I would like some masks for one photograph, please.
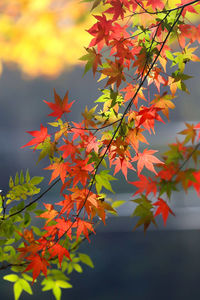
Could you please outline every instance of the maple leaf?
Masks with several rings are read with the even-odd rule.
[[[72,232],[71,227],[72,227],[72,223],[70,219],[69,220],[65,220],[63,216],[62,218],[58,219],[56,219],[57,225],[56,223],[56,228],[59,229],[58,238],[60,239],[64,234],[68,234],[66,235],[71,239],[72,239],[72,235],[71,237]]]
[[[144,227],[144,233],[150,225],[152,222],[156,227],[157,225],[155,219],[151,210],[152,210],[153,207],[151,201],[147,199],[147,197],[143,195],[141,195],[141,197],[137,199],[131,200],[131,201],[136,203],[138,204],[133,213],[131,216],[134,217],[139,217],[139,219],[135,226],[134,225],[134,230],[140,226],[143,225]]]
[[[194,128],[195,130],[199,130],[198,135],[198,141],[200,138],[200,121]]]
[[[75,127],[76,128],[72,128],[71,131],[72,132],[74,133],[72,140],[73,141],[78,138],[80,137],[82,140],[82,138],[85,134],[86,132],[87,134],[88,130],[84,128],[83,123],[82,121],[82,123],[78,123],[72,122]]]
[[[157,88],[158,92],[160,92],[160,84],[166,85],[167,81],[164,77],[160,75],[161,69],[157,67],[154,67],[151,71],[147,79],[148,81],[148,85],[152,84],[153,83]]]
[[[142,75],[146,74],[146,73],[148,69],[148,62],[149,58],[148,57],[147,50],[143,48],[142,48],[140,52],[136,54],[137,58],[138,59],[134,61],[133,66],[133,67],[137,67],[136,72],[136,74],[144,74]]]
[[[26,229],[25,228],[23,233],[22,233],[18,231],[16,232],[27,241],[30,243],[31,243],[35,241],[33,233],[33,230],[31,229],[32,230]]]
[[[99,53],[97,53],[94,47],[91,48],[85,48],[88,53],[80,58],[79,59],[83,61],[87,61],[86,66],[85,64],[84,74],[87,73],[92,67],[94,77],[97,70],[98,65],[102,65],[101,58],[102,55]]]
[[[25,272],[29,270],[33,269],[33,279],[32,284],[33,284],[35,280],[39,275],[41,271],[47,278],[47,266],[49,266],[49,264],[47,260],[36,253],[35,255],[31,255],[25,259],[31,261],[28,265],[26,269],[22,272]]]
[[[64,194],[64,197],[65,199],[55,204],[58,205],[63,206],[62,210],[61,208],[60,214],[64,214],[67,210],[67,215],[69,215],[70,211],[73,210],[74,207],[74,203],[71,196],[72,195],[68,195]]]
[[[119,0],[113,0],[109,1],[109,2],[112,7],[108,8],[105,12],[106,13],[113,14],[113,21],[117,20],[119,16],[120,16],[123,21],[124,17],[124,13],[127,11],[123,8],[123,1]]]
[[[85,186],[88,178],[89,178],[89,172],[93,171],[93,163],[87,164],[89,159],[89,156],[87,159],[83,160],[75,160],[73,161],[77,164],[71,167],[70,175],[73,176],[74,176],[73,181],[73,185],[75,185],[80,181],[83,186]]]
[[[88,154],[93,151],[97,153],[98,155],[99,146],[99,142],[96,137],[96,136],[91,133],[90,132],[88,136],[84,136],[84,139],[80,145],[81,148],[85,148],[87,154]]]
[[[96,182],[96,188],[98,195],[101,191],[102,187],[103,187],[108,190],[112,192],[113,192],[112,187],[110,181],[116,180],[118,180],[111,175],[107,173],[109,173],[109,171],[107,170],[103,170],[98,174],[97,174],[95,178]]]
[[[62,246],[58,243],[54,244],[49,250],[50,254],[51,254],[50,259],[53,257],[58,256],[59,264],[60,262],[60,266],[61,268],[62,259],[63,261],[63,256],[66,256],[70,261],[71,259],[71,258],[68,250]]]
[[[63,158],[64,159],[68,157],[70,154],[73,161],[74,160],[76,153],[80,154],[80,150],[79,150],[77,145],[74,145],[74,143],[67,140],[65,140],[65,145],[63,145],[57,149],[64,152],[62,156]]]
[[[154,215],[154,217],[155,217],[160,214],[162,214],[163,222],[164,220],[164,224],[166,227],[166,222],[168,218],[169,213],[170,213],[175,216],[175,215],[171,209],[168,205],[162,198],[158,198],[158,201],[152,204],[155,206],[159,206],[158,207]]]
[[[194,177],[195,181],[193,180],[189,180],[188,185],[188,187],[192,186],[194,187],[196,191],[198,196],[200,197],[200,171],[195,171],[197,172],[193,172],[192,174]]]
[[[85,110],[82,114],[82,115],[84,118],[84,123],[86,128],[88,128],[90,126],[94,127],[92,128],[97,128],[97,127],[96,123],[92,120],[94,117],[94,113],[97,107],[97,105],[88,111],[88,109],[86,105]]]
[[[86,188],[82,189],[80,189],[76,186],[70,189],[71,192],[72,190],[72,200],[77,203],[76,204],[77,208],[77,212],[81,211],[84,208],[87,213],[90,217],[93,210],[94,206],[96,209],[98,206],[98,195],[94,193],[93,193]]]
[[[155,105],[154,107],[161,108],[161,110],[163,113],[167,118],[169,121],[169,109],[174,109],[175,107],[174,103],[170,100],[174,98],[174,96],[172,95],[168,95],[167,92],[163,93],[163,95],[155,95],[156,97],[151,103]]]
[[[111,84],[116,82],[116,83],[117,89],[121,83],[122,80],[125,81],[125,77],[123,71],[123,66],[120,62],[119,60],[115,60],[115,62],[112,61],[107,59],[109,66],[108,68],[104,68],[101,72],[103,74],[110,77],[107,82],[106,85],[107,86]]]
[[[110,36],[111,31],[112,33],[113,27],[112,25],[113,21],[111,20],[107,20],[105,15],[103,13],[102,16],[94,15],[94,17],[99,21],[93,25],[87,32],[94,36],[89,45],[89,47],[93,47],[93,46],[97,45],[98,51],[100,51],[104,45],[104,40],[107,45],[108,45]]]
[[[32,230],[25,229],[23,233],[17,231],[17,233],[27,241],[29,242],[29,246],[25,241],[24,243],[24,247],[17,248],[17,249],[20,253],[20,258],[22,258],[26,257],[29,252],[31,255],[35,255],[41,248],[37,241],[36,242],[33,234],[33,230],[31,229]]]
[[[154,10],[158,9],[162,10],[163,9],[165,5],[164,6],[163,0],[148,0],[147,5],[148,6],[150,6],[151,5],[153,9]]]
[[[198,14],[198,13],[192,5],[187,5],[187,6],[184,7],[183,13],[182,14],[184,18],[187,11],[193,13]],[[188,4],[189,4],[189,1],[187,0],[181,0],[181,5]],[[194,4],[193,5],[197,5],[198,3]]]
[[[161,110],[162,109],[154,106],[156,105],[151,105],[153,106],[147,107],[141,106],[138,113],[137,114],[135,122],[135,127],[138,128],[142,125],[147,129],[148,129],[149,133],[151,133],[151,129],[155,135],[154,126],[155,120],[165,123],[157,112]]]
[[[187,127],[188,128],[178,133],[184,135],[186,135],[185,140],[184,138],[184,143],[188,143],[191,139],[192,140],[192,144],[193,144],[196,136],[196,126],[192,125],[194,124],[185,123],[185,124]]]
[[[21,147],[22,148],[26,147],[27,146],[31,146],[35,145],[34,150],[35,152],[35,150],[41,143],[45,141],[46,138],[50,137],[50,134],[49,136],[48,131],[46,127],[44,127],[41,123],[40,131],[28,131],[26,132],[30,134],[35,137],[34,138],[26,144]]]
[[[128,183],[135,185],[138,189],[134,194],[133,196],[138,195],[136,194],[141,194],[145,191],[146,191],[145,195],[147,196],[151,193],[153,193],[155,197],[156,196],[157,190],[157,182],[152,180],[150,177],[148,179],[146,176],[142,175],[139,176],[139,181],[131,182]]]
[[[172,162],[168,164],[164,164],[161,166],[158,167],[162,167],[162,170],[158,172],[157,177],[158,177],[167,181],[170,181],[172,177],[176,174],[177,170],[177,166]]]
[[[181,183],[183,187],[185,192],[187,192],[189,183],[192,181],[196,182],[196,180],[193,174],[194,173],[194,169],[186,169],[188,170],[180,171],[179,171],[176,178],[176,182],[181,182]]]
[[[30,243],[32,244],[28,245],[25,241],[24,243],[24,247],[17,248],[17,251],[20,252],[20,258],[25,258],[29,252],[31,255],[35,255],[39,250],[40,252],[41,248],[39,244],[34,241]]]
[[[60,217],[62,218],[58,218],[55,220],[57,223],[57,224],[49,226],[46,226],[45,224],[44,229],[48,232],[43,236],[49,236],[51,235],[55,237],[57,235],[59,239],[65,235],[65,234],[71,239],[72,239],[72,235],[71,237],[72,231],[72,223],[70,219],[66,221],[64,217]]]
[[[81,218],[77,218],[76,222],[75,222],[73,227],[77,227],[77,241],[79,237],[82,233],[83,233],[86,238],[87,238],[89,242],[90,241],[89,238],[89,232],[87,231],[93,232],[95,235],[95,232],[91,223],[80,219]]]
[[[179,27],[179,32],[181,32],[181,34],[179,36],[179,42],[182,48],[186,47],[185,46],[185,38],[189,38],[192,43],[196,41],[200,42],[200,25],[196,26],[188,24],[180,24]]]
[[[124,175],[127,181],[127,168],[131,169],[135,171],[135,169],[132,165],[129,160],[128,160],[124,157],[118,157],[114,160],[115,161],[111,163],[114,165],[116,165],[114,173],[114,175],[121,170]]]
[[[132,128],[134,129],[129,129],[126,139],[132,146],[136,153],[138,152],[139,145],[139,141],[144,143],[149,144],[146,139],[141,133],[142,132],[145,130],[141,128]]]
[[[157,174],[157,172],[155,170],[153,165],[154,163],[159,164],[165,164],[153,155],[155,153],[159,151],[155,150],[150,150],[144,149],[143,153],[139,153],[132,159],[133,163],[135,161],[139,161],[137,162],[138,176],[139,176],[144,166],[149,170]]]
[[[63,101],[60,97],[56,92],[54,88],[54,97],[55,103],[50,103],[44,100],[43,100],[53,111],[52,113],[47,116],[50,116],[57,117],[56,120],[60,119],[62,117],[63,113],[69,113],[71,107],[74,102],[73,100],[71,103],[68,103],[68,90],[66,93],[63,99]]]
[[[121,91],[125,92],[124,101],[124,102],[128,101],[132,98],[134,97],[133,102],[137,109],[138,100],[139,98],[145,101],[147,101],[143,93],[144,88],[140,88],[140,89],[137,93],[136,95],[136,91],[138,90],[138,86],[140,85],[136,84],[138,85],[133,85],[129,83],[126,87],[121,90]]]
[[[47,211],[39,215],[38,217],[43,218],[49,219],[46,221],[46,225],[47,224],[52,220],[58,215],[58,212],[55,210],[53,205],[51,204],[47,204],[43,203],[47,210]]]
[[[55,170],[52,173],[52,174],[49,184],[56,178],[59,176],[60,176],[62,183],[64,183],[66,176],[66,172],[70,170],[70,168],[71,164],[68,162],[56,162],[52,164],[45,168],[43,169],[50,170]]]

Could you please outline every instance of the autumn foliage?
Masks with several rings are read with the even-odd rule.
[[[45,169],[50,171],[49,187],[41,193],[38,185],[43,178],[37,177],[30,178],[29,172],[15,176],[15,180],[10,179],[10,189],[6,195],[1,195],[2,202],[1,221],[2,244],[6,253],[10,251],[10,255],[2,255],[2,269],[11,268],[16,274],[6,275],[5,279],[15,282],[20,288],[19,296],[23,290],[32,293],[28,281],[35,282],[40,274],[46,278],[42,281],[43,291],[52,289],[56,299],[60,299],[61,289],[71,287],[64,273],[70,274],[73,270],[82,271],[79,261],[94,266],[88,256],[77,252],[79,244],[86,239],[90,242],[90,235],[95,233],[95,228],[100,221],[106,224],[106,214],[111,213],[117,214],[115,208],[124,202],[107,201],[106,191],[113,192],[111,182],[115,180],[117,172],[122,172],[125,181],[137,189],[131,199],[136,206],[132,214],[137,220],[135,228],[143,225],[145,232],[150,225],[157,226],[157,216],[161,214],[165,226],[169,215],[175,215],[170,206],[170,198],[173,191],[183,188],[185,192],[192,187],[200,194],[200,172],[198,168],[199,154],[200,124],[186,124],[186,128],[179,133],[182,138],[169,145],[169,150],[159,159],[157,149],[152,149],[147,137],[152,134],[156,134],[155,124],[159,122],[166,123],[169,119],[169,110],[175,108],[174,101],[178,90],[188,92],[185,81],[192,77],[184,73],[187,62],[200,60],[195,52],[200,41],[200,25],[190,24],[190,17],[200,11],[199,1],[180,0],[176,5],[173,1],[157,0],[98,0],[92,1],[92,9],[103,5],[103,12],[97,16],[94,12],[94,24],[87,31],[92,39],[85,49],[86,54],[79,59],[86,62],[84,73],[90,70],[103,86],[100,97],[95,101],[95,107],[85,109],[80,122],[68,122],[68,116],[79,102],[71,98],[68,90],[62,99],[54,89],[54,99],[44,100],[50,111],[50,122],[46,125],[40,124],[40,130],[28,131],[32,139],[22,147],[30,146],[33,150],[39,152],[38,161],[48,157],[49,162]],[[60,184],[61,201],[52,203],[42,202],[44,209],[36,209],[41,199],[55,184]],[[43,228],[38,228],[32,224],[34,215],[43,221]],[[135,171],[139,180],[131,181],[131,175]],[[6,245],[12,245],[9,251],[5,250]],[[20,280],[27,281],[26,285],[20,284]],[[32,279],[26,274],[30,272]]]

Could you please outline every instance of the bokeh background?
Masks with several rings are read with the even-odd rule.
[[[46,124],[49,109],[42,100],[53,101],[53,88],[63,96],[68,89],[70,100],[76,100],[69,118],[75,122],[80,120],[82,111],[86,105],[90,106],[99,94],[98,90],[102,85],[96,83],[91,73],[82,78],[83,68],[78,59],[85,53],[83,46],[89,46],[90,35],[84,30],[90,27],[94,18],[89,14],[90,4],[85,4],[75,0],[41,0],[0,0],[0,68],[1,72],[0,83],[0,171],[0,189],[6,192],[10,175],[14,175],[17,171],[29,169],[31,176],[48,176],[42,185],[43,189],[49,182],[49,172],[42,169],[49,164],[45,160],[37,165],[37,154],[27,149],[19,149],[30,139],[25,130],[38,130],[41,123]],[[74,288],[70,290],[63,290],[63,299],[77,300],[82,299],[90,300],[151,299],[198,299],[200,295],[199,285],[200,263],[199,257],[200,249],[200,200],[192,190],[187,196],[183,191],[173,194],[172,207],[177,217],[170,217],[166,229],[160,219],[159,230],[151,228],[144,237],[143,231],[131,232],[134,225],[134,220],[128,217],[135,207],[125,204],[119,212],[120,218],[108,217],[106,227],[100,226],[97,230],[97,235],[91,238],[91,245],[87,241],[81,245],[80,251],[88,253],[94,262],[95,269],[84,268],[84,274],[72,273],[71,277]],[[198,63],[187,66],[187,74],[195,76],[188,83],[190,95],[180,93],[176,101],[176,109],[170,113],[170,123],[158,126],[156,135],[149,138],[152,148],[162,151],[167,150],[167,143],[175,141],[176,133],[182,130],[185,122],[199,122],[200,116],[200,107],[199,103],[200,93],[200,73]],[[135,189],[124,183],[123,178],[119,176],[119,181],[112,186],[116,190],[115,199],[122,200],[129,200]],[[12,283],[0,280],[1,298],[7,300],[13,298]],[[33,287],[34,293],[32,299],[54,299],[50,292],[40,292],[37,284]],[[43,201],[57,201],[58,187]],[[135,174],[130,172],[129,177],[130,182],[136,180]],[[20,299],[31,299],[30,296],[23,293]]]

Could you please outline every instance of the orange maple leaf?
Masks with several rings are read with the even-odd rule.
[[[188,143],[191,139],[192,140],[192,144],[193,144],[196,136],[196,126],[192,125],[194,124],[185,123],[185,124],[187,127],[188,128],[178,133],[184,135],[186,135],[184,142],[184,143]]]
[[[141,128],[132,128],[134,129],[129,129],[126,139],[132,146],[136,153],[138,152],[139,145],[139,141],[143,143],[149,144],[146,139],[142,134],[141,132],[145,130]]]
[[[66,176],[66,171],[70,169],[70,165],[72,165],[68,162],[56,162],[52,164],[45,168],[43,169],[51,170],[55,170],[52,173],[51,179],[49,183],[50,184],[53,180],[59,176],[60,176],[62,183],[64,183]]]
[[[53,220],[58,214],[59,213],[55,210],[53,205],[51,204],[46,204],[44,203],[45,208],[46,206],[47,211],[39,215],[38,217],[48,219],[46,222],[47,225],[51,220]]]
[[[169,109],[174,109],[175,107],[174,103],[170,100],[174,98],[174,96],[172,95],[167,94],[167,92],[166,92],[164,93],[162,94],[164,95],[155,95],[156,98],[150,103],[156,104],[154,106],[154,107],[159,108],[160,108],[163,113],[167,118],[169,121]]]
[[[137,92],[139,84],[135,85],[129,83],[126,87],[121,90],[121,91],[125,92],[124,101],[124,102],[128,101],[132,98],[134,97],[133,102],[137,109],[138,100],[139,98],[145,100],[143,101],[147,101],[143,93],[144,88],[139,88],[141,89]]]

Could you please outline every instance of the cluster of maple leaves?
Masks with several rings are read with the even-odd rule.
[[[68,117],[74,101],[69,102],[68,91],[62,99],[54,89],[54,102],[44,101],[52,111],[49,115],[55,119],[50,124],[50,129],[41,124],[40,130],[27,132],[34,137],[24,147],[29,146],[36,150],[40,151],[39,160],[48,156],[51,164],[45,168],[52,171],[51,175],[50,184],[56,180],[61,182],[61,193],[63,200],[57,203],[44,204],[46,210],[38,217],[45,219],[44,232],[40,239],[35,238],[32,229],[27,229],[19,234],[24,238],[24,245],[19,247],[20,259],[28,263],[23,272],[33,270],[33,282],[41,272],[46,276],[52,259],[57,258],[61,267],[63,257],[70,259],[70,254],[65,245],[65,239],[71,239],[75,234],[77,239],[84,236],[89,240],[90,232],[95,233],[94,226],[95,220],[99,218],[105,223],[106,213],[114,210],[111,204],[106,201],[102,188],[112,192],[110,181],[115,179],[115,174],[122,172],[126,181],[135,186],[137,190],[134,195],[139,195],[139,198],[132,200],[138,205],[132,214],[138,217],[137,227],[143,224],[145,231],[151,223],[156,224],[156,216],[161,214],[165,225],[169,214],[174,214],[168,203],[172,192],[181,184],[186,192],[192,185],[200,195],[200,171],[196,168],[186,167],[186,163],[192,158],[197,165],[199,153],[197,143],[200,137],[200,124],[186,124],[187,128],[179,134],[185,135],[185,140],[170,145],[170,150],[164,154],[162,161],[155,156],[157,150],[149,149],[147,138],[148,134],[155,134],[154,126],[156,121],[165,123],[165,118],[169,120],[169,110],[175,107],[173,102],[177,89],[187,92],[185,81],[191,77],[183,73],[188,61],[200,61],[194,53],[196,47],[192,48],[190,44],[200,42],[200,25],[196,26],[188,22],[188,15],[197,13],[199,8],[199,1],[181,0],[177,5],[171,6],[164,0],[104,0],[105,8],[101,15],[94,15],[96,22],[88,31],[92,38],[85,55],[80,59],[86,62],[85,73],[92,68],[93,76],[100,75],[100,80],[105,80],[105,86],[100,97],[95,101],[103,107],[97,111],[97,105],[89,110],[87,106],[82,114],[83,120],[78,123],[68,121]],[[134,182],[128,180],[128,169],[137,172],[138,180]],[[175,53],[173,42],[178,39],[180,51]],[[154,177],[143,175],[145,169],[154,173]],[[102,1],[95,1],[94,8]],[[141,151],[141,143],[146,146]],[[151,92],[157,90],[158,94]],[[149,194],[153,196],[150,200]]]

